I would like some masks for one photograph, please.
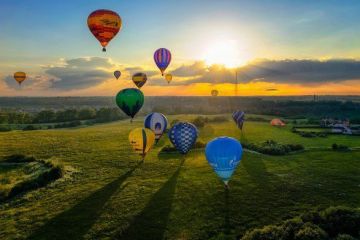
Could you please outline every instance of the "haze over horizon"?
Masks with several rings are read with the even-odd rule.
[[[66,0],[54,2],[34,0],[29,5],[17,1],[3,0],[0,4],[3,13],[0,17],[2,32],[0,40],[0,96],[113,96],[122,88],[135,86],[130,79],[133,73],[140,71],[147,73],[149,80],[141,90],[148,96],[209,96],[212,89],[217,89],[220,96],[235,95],[235,77],[236,71],[238,76],[238,96],[322,95],[360,95],[360,31],[359,20],[360,2],[355,0],[344,1],[336,0],[271,1],[205,0],[163,1],[157,0],[149,2],[144,0],[124,1],[111,0],[107,1],[94,0],[90,2],[81,0],[77,1]],[[86,23],[88,15],[96,9],[109,9],[115,11],[122,17],[123,27],[119,34],[110,42],[107,52],[103,53],[99,44],[89,31]],[[173,60],[167,72],[172,73],[175,78],[169,85],[161,76],[153,61],[153,52],[160,47],[171,49]],[[20,88],[12,77],[15,71],[25,71],[29,76]],[[122,77],[118,81],[112,76],[115,69],[122,71]]]

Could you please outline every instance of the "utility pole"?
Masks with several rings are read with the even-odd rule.
[[[238,96],[238,73],[236,68],[235,73],[235,96]]]

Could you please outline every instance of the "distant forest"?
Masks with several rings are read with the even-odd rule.
[[[314,101],[311,97],[294,97],[295,101],[290,97],[185,97],[146,97],[145,104],[138,115],[144,115],[151,112],[161,112],[165,114],[220,114],[231,113],[236,110],[242,110],[250,114],[272,115],[284,118],[307,118],[320,119],[324,117],[328,117],[342,119],[349,119],[353,123],[360,123],[360,102],[357,97],[349,98],[345,98],[334,97],[333,100],[322,99]],[[0,97],[0,123],[30,123],[61,122],[77,120],[96,119],[100,122],[125,118],[124,114],[117,108],[113,97],[62,97],[40,98],[32,98]]]

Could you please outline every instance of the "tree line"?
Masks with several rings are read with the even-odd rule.
[[[82,108],[78,109],[70,108],[72,109],[59,110],[57,111],[49,109],[50,110],[43,110],[39,112],[33,113],[13,111],[7,110],[0,111],[0,124],[34,124],[55,123],[59,123],[77,121],[90,120],[101,123],[125,119],[125,115],[116,108],[101,108],[97,109],[93,108]]]

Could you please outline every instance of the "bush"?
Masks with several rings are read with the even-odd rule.
[[[2,191],[0,194],[0,201],[6,200],[13,197],[31,190],[46,186],[48,184],[62,177],[64,173],[64,169],[62,165],[55,164],[49,161],[38,161],[40,162],[50,169],[43,172],[36,177],[22,182],[18,183],[10,189],[6,191]],[[32,159],[30,158],[24,157],[26,158],[24,159]],[[36,161],[36,159],[33,160]]]
[[[10,155],[3,158],[4,160],[4,162],[11,163],[22,163],[33,162],[37,160],[33,157],[28,157],[24,155],[20,154],[13,154],[15,155]]]
[[[28,125],[22,129],[24,130],[22,131],[26,131],[39,130],[37,128],[32,125]]]
[[[319,227],[315,225],[310,223],[306,223],[303,227],[303,228],[299,230],[296,234],[294,239],[297,240],[315,240],[313,239],[320,240],[325,240],[327,239],[327,235],[326,232]]]
[[[2,126],[0,126],[0,132],[7,132],[12,130],[8,127]]]
[[[335,143],[333,144],[332,145],[332,149],[335,151],[348,151],[350,150],[348,146],[343,145],[339,144],[339,145]]]
[[[350,235],[346,234],[345,234],[341,234],[339,235],[334,239],[337,240],[358,240]]]
[[[272,155],[283,155],[288,154],[291,152],[304,150],[303,146],[299,144],[289,144],[283,145],[276,142],[272,140],[268,140],[262,143],[263,144],[258,145],[251,143],[243,143],[244,148],[246,148],[255,151],[265,154]]]
[[[360,221],[360,210],[343,207],[331,207],[321,211],[311,211],[297,218],[288,220],[278,226],[270,225],[260,229],[254,229],[246,233],[240,240],[266,240],[271,239],[294,240],[323,240],[327,239],[344,240],[354,240],[359,237]]]
[[[193,124],[198,128],[202,128],[206,125],[205,124],[209,122],[208,118],[207,118],[200,116],[198,117],[193,120],[192,121]]]
[[[227,122],[229,119],[227,117],[221,116],[216,116],[216,117],[208,119],[208,122],[216,123]]]

